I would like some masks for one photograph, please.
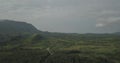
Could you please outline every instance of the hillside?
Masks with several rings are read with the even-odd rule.
[[[9,20],[5,20],[0,22],[0,59],[0,63],[120,63],[120,48],[119,43],[120,45],[120,38],[119,40],[120,35],[118,33],[120,32],[113,34],[89,34],[65,33],[57,33],[43,32],[39,32],[33,25],[23,22],[18,22]]]
[[[25,32],[34,33],[39,32],[33,25],[25,22],[21,22],[12,20],[0,20],[0,33],[27,33]]]
[[[44,33],[42,34],[37,34],[21,35],[9,37],[9,39],[5,42],[1,42],[0,45],[0,63],[119,63],[120,61],[120,48],[119,43],[120,45],[120,38],[119,40],[120,35],[108,34],[73,34],[66,34],[56,33],[52,33],[46,34],[44,37]]]

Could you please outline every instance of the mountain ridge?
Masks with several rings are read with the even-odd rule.
[[[25,32],[34,33],[39,32],[39,30],[33,26],[33,25],[29,23],[16,21],[12,20],[0,20],[0,33],[21,33]]]

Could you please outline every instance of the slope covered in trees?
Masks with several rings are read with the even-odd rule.
[[[95,34],[61,34],[61,32],[59,36],[59,33],[55,34],[51,33],[44,36],[44,33],[40,34],[30,34],[24,35],[20,37],[21,36],[14,36],[10,38],[11,39],[5,42],[1,42],[0,45],[0,63],[35,63],[119,63],[120,61],[120,48],[119,43],[120,45],[120,38],[119,40],[120,35],[108,34],[101,34],[103,35]]]
[[[120,41],[119,36],[120,38],[119,31],[118,33],[108,34],[84,34],[60,33],[41,32],[40,32],[33,26],[29,24],[25,23],[9,21],[4,21],[4,25],[1,25],[2,21],[0,24],[1,29],[0,38],[0,63],[120,63],[120,48],[119,43],[120,45]],[[7,27],[8,23],[10,27]],[[26,25],[23,28],[22,26]],[[12,28],[11,26],[12,24]],[[14,27],[15,25],[15,29]],[[25,28],[25,31],[24,29]],[[15,31],[16,30],[18,31]],[[9,33],[10,32],[12,33]]]
[[[23,33],[28,32],[32,33],[39,32],[33,25],[25,22],[21,22],[10,20],[0,20],[0,33]]]

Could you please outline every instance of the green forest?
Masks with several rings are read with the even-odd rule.
[[[108,33],[102,34],[94,34],[90,33],[86,34],[68,33],[56,33],[39,31],[35,29],[32,25],[27,26],[26,28],[26,26],[22,28],[22,27],[20,27],[21,29],[20,30],[25,30],[19,32],[19,30],[18,29],[14,28],[13,30],[17,30],[13,32],[12,30],[10,32],[8,31],[4,32],[2,31],[0,30],[0,63],[120,63],[120,33],[116,33],[106,34]],[[2,28],[2,25],[0,29],[5,29],[10,28],[11,30],[14,26],[13,23],[11,28],[10,27]],[[32,27],[30,30],[29,26]],[[27,28],[28,30],[25,29]]]
[[[6,42],[0,42],[0,63],[119,63],[120,61],[120,48],[119,43],[120,45],[120,38],[119,40],[120,35],[114,34],[68,34],[56,33],[43,32],[36,34],[17,34],[13,35],[12,33],[12,36],[8,34],[6,35],[0,35],[1,36],[0,39],[1,39]]]

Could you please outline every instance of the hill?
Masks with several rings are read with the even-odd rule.
[[[120,63],[120,48],[119,43],[120,45],[120,41],[119,36],[120,38],[119,32],[115,34],[88,34],[64,33],[56,33],[44,32],[40,32],[32,25],[28,23],[9,20],[2,20],[0,23],[0,59],[0,63]],[[3,34],[4,33],[6,34]]]
[[[0,33],[27,33],[25,32],[34,33],[39,32],[39,30],[38,30],[31,24],[24,22],[20,22],[12,20],[0,20]]]

